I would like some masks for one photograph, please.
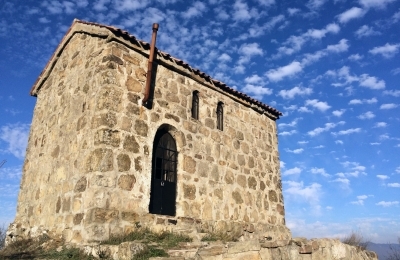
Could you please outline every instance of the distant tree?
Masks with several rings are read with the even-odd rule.
[[[4,247],[6,235],[6,228],[5,230],[4,226],[0,226],[0,250]]]
[[[398,243],[399,245],[395,245],[391,244],[390,247],[390,252],[386,259],[387,260],[400,260],[400,241],[400,237],[398,237]]]

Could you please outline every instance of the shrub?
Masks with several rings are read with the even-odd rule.
[[[399,245],[390,245],[390,250],[389,254],[386,259],[389,260],[400,260],[400,238],[399,236],[398,241]]]
[[[362,250],[366,250],[368,245],[370,241],[364,239],[364,238],[360,233],[352,231],[351,234],[342,239],[342,241],[345,245],[346,244],[360,248]]]

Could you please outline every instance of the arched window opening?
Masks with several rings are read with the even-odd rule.
[[[175,141],[171,134],[164,130],[159,130],[156,134],[153,146],[152,174],[149,212],[155,214],[167,215],[174,216],[175,214],[176,190],[177,170],[177,160],[178,154]]]
[[[217,129],[221,130],[222,132],[223,130],[223,104],[222,102],[218,102],[217,109]]]
[[[193,91],[192,98],[192,118],[197,119],[198,121],[199,117],[199,92],[197,91]]]

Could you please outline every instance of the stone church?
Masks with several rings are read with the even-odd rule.
[[[137,39],[125,31],[110,26],[75,20],[29,93],[37,98],[24,165],[16,217],[11,227],[15,236],[35,236],[44,231],[61,236],[69,243],[87,243],[104,240],[115,234],[128,233],[140,226],[158,230],[167,230],[181,232],[223,232],[245,238],[261,237],[271,241],[290,239],[290,232],[286,226],[280,171],[276,121],[282,113],[275,109],[231,88],[169,54],[154,48],[157,25],[153,26],[153,45]]]

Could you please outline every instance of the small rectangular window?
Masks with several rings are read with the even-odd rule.
[[[197,119],[198,121],[199,117],[199,92],[197,91],[193,91],[192,98],[192,118]]]
[[[222,132],[223,130],[223,104],[222,102],[218,102],[217,109],[217,129],[221,130]]]

